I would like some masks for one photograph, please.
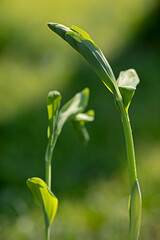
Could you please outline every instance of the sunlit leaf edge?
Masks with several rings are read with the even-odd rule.
[[[48,225],[51,224],[56,214],[58,206],[58,200],[55,196],[49,189],[45,182],[41,179],[37,177],[28,178],[26,183],[30,191],[31,191],[34,202],[42,208],[44,215],[45,222],[46,226],[50,226]]]

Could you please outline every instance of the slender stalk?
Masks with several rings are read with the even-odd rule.
[[[135,158],[135,154],[133,138],[132,133],[130,121],[128,113],[126,111],[123,103],[122,100],[121,101],[117,101],[119,108],[120,108],[121,116],[122,121],[124,130],[126,145],[127,152],[128,164],[129,177],[130,187],[130,191],[132,191],[134,185],[137,178],[136,163]]]
[[[49,189],[51,189],[51,161],[53,152],[53,148],[48,145],[47,147],[45,160],[46,164],[45,172],[46,170],[45,175],[46,183]]]
[[[56,137],[54,137],[52,146],[49,146],[48,144],[45,157],[46,166],[44,167],[46,167],[45,172],[45,180],[47,185],[50,191],[51,189],[51,164],[53,152],[57,139],[57,135],[54,136]],[[45,235],[46,240],[49,240],[50,238],[50,225],[49,225],[47,226],[46,227]]]
[[[127,153],[128,163],[129,179],[130,185],[129,212],[130,218],[129,235],[129,239],[132,240],[138,240],[140,231],[141,221],[141,217],[142,211],[141,206],[142,204],[141,193],[137,177],[136,165],[135,156],[134,146],[132,132],[128,113],[126,110],[122,101],[118,101],[118,105],[121,113],[121,117],[123,125],[125,136]]]
[[[50,239],[50,226],[49,226],[47,227],[46,228],[46,234],[45,239],[48,240]]]
[[[53,152],[57,139],[58,136],[56,134],[53,140],[52,146],[49,146],[48,144],[47,148],[45,158],[46,165],[45,174],[46,183],[49,189],[51,190],[51,164]]]

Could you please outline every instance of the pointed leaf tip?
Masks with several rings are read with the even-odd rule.
[[[71,31],[69,28],[61,24],[55,23],[49,23],[47,24],[50,29],[56,33],[61,37],[64,39],[65,39],[65,34],[69,31]]]
[[[89,95],[90,91],[89,88],[84,88],[86,89],[82,90],[82,92],[88,95]]]

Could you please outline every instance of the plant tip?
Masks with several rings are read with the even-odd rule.
[[[52,30],[52,29],[56,24],[57,23],[48,22],[47,25],[51,30]]]
[[[84,91],[85,93],[89,93],[90,89],[89,91],[89,88],[85,88]]]

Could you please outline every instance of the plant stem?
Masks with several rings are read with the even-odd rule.
[[[46,153],[45,163],[46,161],[46,170],[45,168],[46,172],[45,174],[46,182],[46,183],[49,189],[51,189],[51,162],[53,151],[52,146],[51,148],[48,144],[47,148]]]
[[[129,117],[128,112],[125,108],[123,103],[122,100],[117,102],[121,113],[121,117],[123,125],[125,136],[127,153],[128,163],[129,178],[130,186],[129,210],[130,221],[129,232],[129,239],[132,240],[138,240],[139,236],[141,221],[141,212],[142,214],[141,206],[142,202],[141,197],[141,193],[137,177],[136,165],[135,156],[134,146],[132,132]]]
[[[48,240],[50,239],[50,226],[49,226],[47,227],[46,228],[46,238],[45,236],[46,240]]]
[[[50,191],[51,189],[51,164],[53,152],[57,139],[58,136],[56,134],[53,140],[52,146],[49,146],[48,144],[45,157],[46,166],[44,167],[46,167],[45,172],[45,180],[47,185]],[[46,231],[46,240],[49,240],[50,238],[50,225],[46,226],[45,225]]]
[[[45,157],[46,166],[45,175],[46,183],[49,189],[51,190],[51,164],[53,152],[57,139],[57,135],[56,134],[53,140],[52,146],[49,146],[48,144]]]
[[[118,105],[120,109],[122,122],[123,124],[124,131],[126,143],[127,154],[128,162],[129,179],[130,185],[130,193],[132,190],[134,185],[137,178],[136,163],[135,158],[135,154],[133,138],[132,133],[129,116],[125,109],[124,105],[122,101],[121,99],[121,101],[117,101]]]

